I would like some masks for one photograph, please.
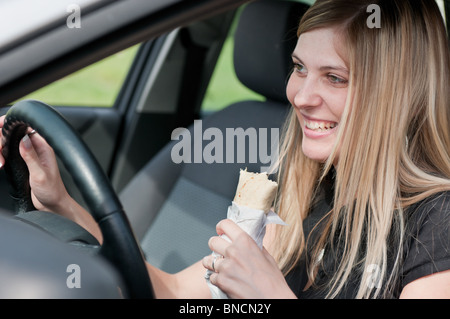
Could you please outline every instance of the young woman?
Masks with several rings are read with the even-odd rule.
[[[177,274],[171,275],[147,265],[157,297],[210,297],[204,278],[205,268],[215,271],[210,280],[233,298],[399,298],[450,297],[450,248],[449,231],[450,209],[450,65],[449,48],[445,28],[438,8],[433,0],[318,0],[302,18],[298,31],[299,39],[292,56],[293,68],[286,91],[292,106],[292,112],[286,124],[279,170],[280,191],[274,208],[289,226],[268,226],[263,251],[233,222],[225,219],[217,224],[217,233],[229,236],[231,243],[217,236],[210,239],[209,247],[224,258],[208,257]],[[101,234],[88,213],[71,199],[63,187],[52,150],[38,134],[33,134],[21,143],[21,153],[30,170],[30,181],[35,207],[56,212],[77,221],[101,240]],[[379,9],[380,29],[368,24],[368,7],[375,3]]]

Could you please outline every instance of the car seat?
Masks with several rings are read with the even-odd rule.
[[[308,6],[299,2],[262,0],[250,3],[242,11],[235,35],[234,64],[237,76],[244,85],[265,97],[266,101],[242,101],[231,105],[205,118],[188,128],[192,141],[192,150],[196,150],[194,143],[202,143],[198,131],[204,132],[210,128],[223,133],[223,150],[234,155],[233,160],[209,163],[204,159],[197,163],[174,163],[172,156],[172,151],[179,140],[174,140],[161,150],[131,181],[119,195],[136,235],[140,241],[147,260],[153,265],[169,273],[174,273],[192,264],[210,253],[207,243],[210,237],[215,235],[215,225],[222,219],[226,218],[227,210],[233,199],[238,181],[240,168],[258,172],[267,165],[267,159],[260,155],[255,159],[254,152],[255,148],[249,135],[246,141],[247,152],[243,161],[236,152],[242,151],[236,141],[225,140],[227,129],[238,129],[250,134],[256,131],[258,140],[258,147],[267,144],[270,150],[266,154],[277,154],[278,136],[275,141],[271,132],[280,132],[289,109],[289,104],[285,95],[285,87],[289,74],[291,60],[290,56],[297,40],[296,33],[298,22]],[[248,151],[253,146],[253,154]],[[203,141],[203,146],[210,142]]]

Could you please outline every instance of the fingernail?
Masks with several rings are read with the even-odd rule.
[[[23,144],[26,149],[31,149],[32,146],[31,141],[28,135],[25,135],[22,140]]]

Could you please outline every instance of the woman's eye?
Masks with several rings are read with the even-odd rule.
[[[301,73],[306,73],[306,70],[304,66],[300,63],[293,63],[293,67],[296,72]]]
[[[331,75],[328,75],[328,77],[329,81],[333,84],[347,84],[348,81],[340,77],[333,75],[329,74]]]

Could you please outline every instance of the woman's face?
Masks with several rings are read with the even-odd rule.
[[[332,28],[322,28],[303,33],[299,38],[292,56],[294,67],[287,86],[287,97],[294,108],[303,133],[302,150],[306,156],[316,161],[324,162],[330,155],[336,140],[337,132],[346,101],[348,88],[349,70],[337,51],[335,42],[338,38],[337,32]],[[335,165],[337,160],[336,156]]]

